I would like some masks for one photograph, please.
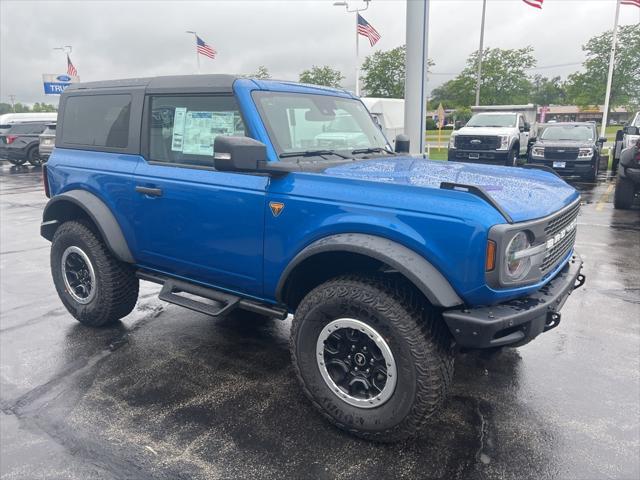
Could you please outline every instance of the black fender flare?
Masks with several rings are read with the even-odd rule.
[[[45,207],[40,231],[42,236],[48,240],[52,240],[55,232],[62,222],[69,219],[70,208],[78,207],[91,219],[98,229],[108,248],[115,257],[124,262],[135,263],[127,242],[115,217],[107,205],[97,196],[87,191],[76,189],[54,196]]]
[[[276,299],[282,302],[287,280],[296,267],[306,260],[315,255],[327,252],[350,252],[367,256],[384,263],[401,273],[422,292],[432,305],[446,308],[460,305],[464,303],[441,272],[422,256],[401,244],[385,238],[367,234],[346,233],[329,236],[313,242],[296,255],[287,266],[280,277],[276,291]]]

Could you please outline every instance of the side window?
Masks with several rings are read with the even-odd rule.
[[[189,165],[213,166],[214,140],[219,135],[245,136],[245,128],[234,96],[185,96],[152,96],[149,103],[150,107],[149,156],[152,161]]]
[[[64,111],[62,137],[62,144],[118,148],[124,148],[128,147],[130,114],[131,108],[131,94],[114,94],[112,95],[96,95],[72,96],[67,98]]]

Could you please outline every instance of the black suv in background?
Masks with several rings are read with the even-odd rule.
[[[33,122],[31,123],[24,123],[14,124],[6,131],[0,135],[0,158],[6,159],[11,163],[15,165],[22,165],[27,161],[35,166],[41,165],[42,161],[39,152],[39,136],[50,122]]]
[[[596,180],[600,166],[602,146],[607,139],[598,137],[596,124],[588,122],[569,122],[565,123],[547,123],[535,142],[531,147],[529,152],[528,163],[544,165],[552,168],[562,176],[581,176],[584,180],[592,182]]]

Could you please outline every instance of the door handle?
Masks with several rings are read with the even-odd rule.
[[[158,197],[162,195],[162,190],[163,189],[151,187],[137,186],[135,188],[136,192],[137,192],[150,196]]]

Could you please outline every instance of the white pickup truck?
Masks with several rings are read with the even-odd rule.
[[[519,158],[527,155],[531,126],[535,121],[536,105],[531,105],[517,106],[474,107],[471,109],[476,112],[465,126],[451,135],[449,144],[448,161],[455,161],[516,166],[519,162]]]

